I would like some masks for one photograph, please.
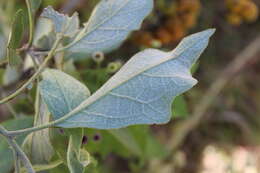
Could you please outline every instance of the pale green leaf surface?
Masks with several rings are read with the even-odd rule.
[[[40,82],[40,91],[43,99],[47,105],[49,110],[52,114],[55,120],[59,118],[63,115],[72,110],[76,107],[83,101],[90,96],[90,93],[87,87],[86,87],[78,81],[72,77],[65,73],[58,70],[50,69],[47,69],[42,73],[43,81]],[[50,105],[48,101],[49,98],[55,98],[56,102]],[[49,87],[52,87],[50,92],[46,92],[44,91],[49,91]]]
[[[154,49],[148,49],[137,54],[132,58],[109,80],[97,91],[92,95],[83,101],[80,105],[76,106],[82,101],[82,97],[79,98],[75,95],[82,95],[83,91],[74,89],[77,84],[73,84],[65,78],[60,78],[47,72],[43,73],[43,80],[40,84],[41,92],[44,100],[55,119],[60,118],[69,113],[66,119],[58,124],[57,126],[68,128],[77,127],[86,127],[102,129],[106,129],[119,128],[135,124],[158,124],[167,123],[171,117],[171,104],[174,98],[184,92],[192,88],[198,81],[191,77],[190,69],[192,64],[196,61],[207,46],[210,38],[215,31],[211,29],[190,36],[183,39],[176,49],[170,52],[165,52]],[[68,98],[75,98],[70,100],[73,106],[64,104]],[[66,91],[64,91],[63,86],[66,86]],[[56,80],[60,80],[57,84]]]
[[[68,49],[69,52],[78,53],[82,53],[86,55],[91,55],[96,52],[100,51],[103,52],[107,52],[112,50],[118,47],[127,37],[132,31],[139,29],[141,24],[143,20],[151,11],[153,7],[153,0],[101,0],[97,5],[93,11],[91,16],[89,20],[84,27],[76,37],[75,39],[70,45]]]

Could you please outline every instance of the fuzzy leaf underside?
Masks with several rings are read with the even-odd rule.
[[[82,53],[86,55],[91,55],[96,52],[107,52],[112,50],[120,46],[120,45],[127,37],[131,32],[140,28],[141,24],[144,19],[151,11],[153,7],[153,0],[105,0],[101,0],[94,10],[89,20],[84,27],[77,36],[70,46],[67,51],[71,53]]]
[[[63,72],[57,70],[51,69],[47,69],[42,73],[43,79],[39,85],[40,87],[40,92],[43,99],[47,105],[50,112],[56,120],[72,110],[85,100],[87,98],[90,96],[90,91],[82,84],[78,81],[72,77]],[[54,102],[50,101],[52,98]]]
[[[71,113],[67,108],[57,106],[64,100],[58,94],[62,89],[53,82],[53,75],[43,75],[43,82],[41,82],[41,92],[45,101],[56,120],[69,113],[69,117],[65,120],[56,126],[67,128],[80,127],[86,127],[102,129],[106,129],[119,128],[135,124],[160,124],[168,122],[171,116],[171,104],[174,98],[193,87],[198,82],[191,76],[190,69],[193,63],[197,60],[208,44],[210,36],[215,32],[211,29],[190,36],[183,39],[176,49],[170,52],[165,52],[154,49],[148,49],[137,54],[133,57],[109,80],[97,91],[77,106],[73,106],[74,108]],[[69,88],[62,94],[71,96],[81,91]],[[79,103],[80,101],[75,97],[70,97],[75,99]],[[67,83],[64,79],[63,82]],[[68,86],[74,86],[72,84]]]

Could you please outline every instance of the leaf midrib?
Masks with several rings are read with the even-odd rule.
[[[204,38],[198,42],[195,42],[188,47],[187,47],[184,49],[178,54],[171,58],[172,54],[177,50],[178,46],[172,51],[169,57],[165,58],[166,59],[160,62],[160,63],[149,66],[143,70],[131,76],[126,80],[119,83],[111,89],[105,92],[101,95],[98,97],[95,96],[95,95],[102,87],[96,92],[91,96],[84,101],[70,112],[68,113],[63,117],[62,117],[58,123],[60,123],[65,120],[66,120],[72,116],[73,116],[79,112],[86,108],[90,105],[94,103],[101,98],[107,95],[107,93],[128,81],[142,73],[148,70],[166,62],[171,59],[181,56],[187,49],[189,49],[197,44],[198,44],[203,41],[210,38],[207,37],[205,38]],[[96,98],[91,101],[87,102],[89,100],[94,97],[96,97]]]

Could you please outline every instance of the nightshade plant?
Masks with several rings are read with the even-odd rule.
[[[120,128],[137,124],[158,124],[167,123],[171,117],[171,105],[174,98],[193,87],[197,82],[191,75],[190,69],[207,46],[210,38],[214,32],[213,28],[184,38],[174,51],[165,52],[155,49],[147,49],[134,55],[130,60],[95,93],[91,94],[88,88],[76,79],[63,71],[59,65],[71,60],[76,60],[85,57],[90,57],[97,52],[108,52],[119,47],[132,31],[139,29],[143,20],[151,11],[153,7],[153,0],[100,0],[87,23],[81,29],[78,14],[74,13],[71,17],[58,13],[51,7],[45,8],[40,16],[35,32],[34,27],[35,13],[40,5],[40,0],[27,0],[29,19],[29,36],[28,43],[22,46],[20,44],[24,27],[22,10],[18,11],[14,20],[5,55],[8,59],[9,66],[14,66],[20,52],[25,52],[26,60],[32,62],[36,72],[17,90],[12,94],[0,100],[0,104],[6,104],[35,82],[36,88],[34,127],[14,131],[6,130],[2,125],[0,132],[6,138],[14,153],[15,168],[16,172],[25,172],[32,173],[53,168],[61,164],[66,164],[71,173],[83,173],[92,160],[87,151],[81,148],[81,140],[83,136],[83,128],[108,129]],[[28,158],[36,162],[50,160],[52,151],[52,147],[49,141],[49,127],[76,128],[65,131],[69,138],[66,156],[60,154],[60,159],[46,166],[33,166]],[[24,152],[16,141],[16,136],[27,135],[23,145]],[[58,62],[57,69],[47,68],[51,59]],[[44,57],[43,62],[39,61],[39,57]],[[114,131],[110,131],[116,135],[121,135]],[[20,161],[23,166],[20,170]],[[38,153],[42,148],[43,152]],[[3,50],[0,54],[4,55]]]

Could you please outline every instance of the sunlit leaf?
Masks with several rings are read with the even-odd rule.
[[[190,69],[193,63],[197,60],[208,44],[210,36],[215,32],[211,29],[190,36],[184,39],[175,50],[169,52],[165,52],[154,49],[148,49],[136,55],[128,62],[109,80],[96,92],[81,103],[82,97],[78,98],[74,95],[81,95],[87,91],[77,88],[79,82],[73,83],[66,78],[54,75],[47,71],[43,74],[43,80],[40,84],[41,92],[44,100],[55,119],[60,118],[69,113],[64,121],[60,122],[57,126],[68,128],[77,127],[87,127],[103,129],[119,128],[135,124],[158,124],[167,123],[171,117],[171,104],[174,98],[193,87],[198,82],[190,75]],[[73,106],[66,104],[72,102]]]

